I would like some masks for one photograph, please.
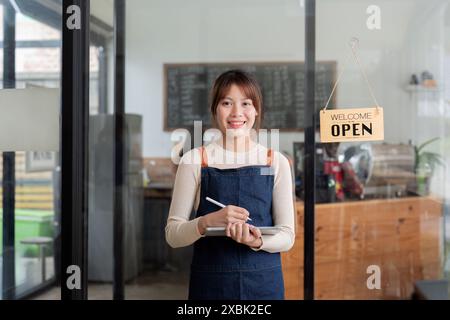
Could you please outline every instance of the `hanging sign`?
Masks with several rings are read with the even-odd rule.
[[[358,57],[356,50],[359,40],[356,38],[352,38],[349,43],[352,55],[360,70],[363,75],[370,93],[375,104],[375,107],[331,110],[326,110],[333,94],[342,75],[345,70],[348,60],[346,62],[334,85],[325,107],[320,112],[320,137],[322,143],[335,142],[368,141],[384,140],[384,126],[383,109],[379,106],[367,76]]]
[[[383,108],[379,107],[375,107],[371,108],[344,109],[334,110],[324,110],[320,111],[320,138],[322,143],[333,142],[367,141],[384,140],[384,129]]]

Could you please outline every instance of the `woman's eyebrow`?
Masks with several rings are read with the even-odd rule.
[[[233,98],[232,98],[228,96],[226,97],[225,97],[221,100],[226,100],[227,99],[233,101],[234,101]],[[242,101],[249,100],[253,101],[252,100],[251,98],[243,98],[239,100],[241,100]]]

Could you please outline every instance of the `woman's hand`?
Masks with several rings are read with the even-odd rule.
[[[206,230],[206,227],[225,227],[229,224],[238,223],[244,223],[248,220],[249,212],[245,208],[229,205],[219,210],[208,214],[203,216],[199,219],[198,226],[200,234],[204,234]]]
[[[231,223],[227,225],[226,231],[226,235],[236,241],[236,242],[244,244],[250,247],[257,248],[261,247],[262,244],[261,233],[260,229],[254,226],[244,223],[239,222],[237,223]]]

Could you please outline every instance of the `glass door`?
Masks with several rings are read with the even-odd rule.
[[[348,142],[317,144],[315,227],[315,299],[410,299],[426,279],[436,283],[444,279],[444,273],[448,265],[444,251],[448,246],[443,227],[448,225],[449,177],[449,92],[450,84],[448,76],[450,10],[448,1],[340,1],[318,0],[316,4],[316,60],[334,63],[335,80],[340,79],[333,99],[335,108],[358,108],[380,106],[384,111],[384,140],[375,142]],[[353,56],[350,46],[354,48],[359,61]],[[316,84],[320,81],[321,73],[316,73]]]
[[[261,128],[267,129],[267,136],[260,141],[285,156],[294,173],[294,142],[303,142],[304,76],[303,68],[304,56],[304,3],[300,1],[232,1],[159,1],[127,0],[126,4],[125,107],[126,116],[139,121],[129,127],[130,132],[139,132],[130,146],[131,160],[141,159],[139,167],[128,170],[129,192],[139,184],[141,195],[132,192],[127,203],[124,248],[126,266],[125,299],[188,299],[189,276],[194,244],[173,248],[167,241],[166,227],[173,195],[180,154],[185,154],[194,148],[211,143],[214,137],[211,127],[209,108],[209,93],[215,78],[222,72],[235,68],[241,69],[255,75],[262,86],[265,121]],[[295,258],[282,253],[287,298],[296,299],[300,298],[298,286],[301,281],[301,265],[295,259],[303,257],[299,231],[293,250]],[[186,220],[195,218],[196,205],[193,200],[192,207],[182,214]],[[142,259],[135,263],[140,254]],[[138,175],[143,172],[144,179]]]
[[[49,8],[34,1],[18,1],[13,2],[3,1],[0,6],[0,76],[1,88],[0,92],[1,124],[0,152],[2,156],[0,160],[0,201],[0,223],[1,227],[0,268],[2,275],[0,281],[1,299],[18,299],[30,296],[36,291],[54,284],[59,274],[58,263],[59,259],[60,219],[59,201],[60,195],[59,181],[60,177],[59,154],[59,120],[61,60],[61,23],[60,16]]]

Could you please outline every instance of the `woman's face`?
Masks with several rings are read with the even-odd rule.
[[[255,122],[255,117],[258,115],[251,99],[245,96],[238,86],[233,84],[228,92],[223,99],[219,101],[216,114],[216,119],[219,130],[224,134],[231,134],[234,136],[248,135]]]

